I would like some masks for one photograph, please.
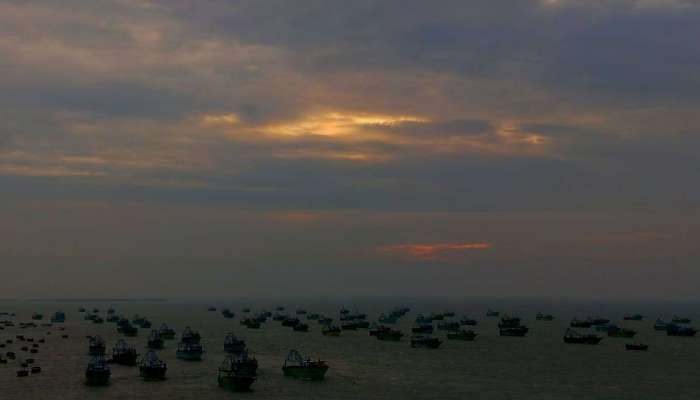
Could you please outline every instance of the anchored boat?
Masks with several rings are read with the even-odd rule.
[[[106,348],[106,344],[104,340],[98,335],[97,336],[91,337],[89,341],[89,355],[94,356],[104,356]]]
[[[231,354],[239,354],[245,351],[246,344],[244,340],[238,338],[230,331],[225,338],[224,345],[224,351]]]
[[[437,338],[431,337],[426,335],[424,336],[415,336],[411,338],[411,347],[416,348],[428,348],[435,349],[439,347],[443,342]]]
[[[565,343],[574,344],[590,344],[592,345],[599,344],[602,339],[603,338],[594,334],[582,334],[571,329],[567,329],[563,338]]]
[[[218,385],[223,388],[235,391],[249,391],[252,384],[256,381],[257,361],[253,358],[249,358],[245,352],[240,355],[232,356],[227,357],[218,368]]]
[[[167,369],[167,364],[159,358],[155,352],[151,350],[146,355],[141,361],[139,366],[140,376],[145,380],[164,380]]]
[[[163,323],[159,329],[159,333],[161,338],[165,340],[169,340],[174,339],[176,333],[174,329],[170,328],[167,324]]]
[[[323,380],[329,367],[323,360],[313,360],[309,357],[304,357],[296,350],[290,350],[282,368],[285,376],[291,377],[304,380]]]
[[[116,364],[128,366],[135,366],[138,355],[137,351],[134,347],[127,344],[123,339],[119,339],[113,349],[111,362]]]
[[[458,330],[454,331],[451,331],[447,333],[447,338],[451,340],[473,341],[476,339],[477,335],[474,331],[470,330]]]
[[[152,330],[148,339],[147,343],[147,347],[150,349],[162,349],[164,345],[164,342],[160,335],[159,330]]]

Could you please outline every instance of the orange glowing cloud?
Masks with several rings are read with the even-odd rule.
[[[401,244],[385,246],[379,248],[379,252],[393,256],[397,256],[419,261],[436,260],[444,258],[446,256],[467,251],[480,250],[486,250],[493,247],[493,243],[487,242],[461,242],[457,243],[429,243],[407,244]]]

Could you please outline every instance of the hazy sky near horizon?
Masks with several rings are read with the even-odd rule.
[[[698,299],[700,216],[700,1],[692,0],[383,0],[32,0],[0,1],[0,297],[173,296],[370,296],[463,297],[467,296]]]

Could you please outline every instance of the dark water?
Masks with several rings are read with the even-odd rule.
[[[686,315],[700,323],[697,304],[645,303],[553,303],[528,301],[424,303],[402,301],[326,303],[318,302],[245,302],[237,301],[195,302],[177,301],[155,302],[0,302],[0,311],[17,312],[17,321],[29,321],[32,311],[44,312],[46,321],[55,310],[63,310],[69,315],[65,327],[71,338],[62,340],[56,327],[21,330],[17,327],[0,331],[0,339],[13,338],[18,332],[37,339],[53,331],[34,357],[43,369],[41,374],[22,379],[15,376],[19,360],[25,358],[17,342],[2,351],[17,350],[18,359],[0,367],[0,399],[224,399],[235,398],[258,399],[675,399],[700,399],[700,343],[698,338],[669,337],[651,328],[656,317],[668,318],[675,313]],[[446,341],[438,350],[412,349],[406,337],[400,343],[382,342],[368,336],[367,331],[343,332],[341,337],[323,337],[315,321],[310,321],[310,333],[297,333],[271,320],[259,330],[249,330],[239,325],[242,306],[249,306],[255,311],[264,308],[272,310],[275,304],[283,304],[292,313],[297,306],[334,317],[341,306],[368,313],[371,319],[397,305],[407,305],[414,309],[397,324],[407,335],[417,313],[438,312],[448,310],[478,318],[481,322],[474,328],[480,335],[476,342]],[[175,359],[176,341],[169,341],[159,355],[168,362],[168,379],[163,382],[142,382],[136,368],[113,366],[111,384],[103,389],[84,386],[84,370],[88,360],[86,335],[100,335],[108,341],[108,352],[119,337],[114,324],[96,325],[84,320],[76,308],[80,306],[100,308],[103,315],[109,306],[128,317],[136,313],[147,316],[156,328],[164,321],[179,332],[188,325],[201,332],[207,351],[203,362],[188,362]],[[244,338],[260,363],[259,376],[252,393],[232,393],[216,387],[216,369],[225,356],[222,349],[224,337],[229,330]],[[585,317],[594,314],[606,316],[619,324],[640,331],[635,339],[605,338],[599,346],[565,345],[561,338],[571,316]],[[291,347],[326,360],[331,367],[324,382],[302,382],[282,377],[281,364]],[[496,319],[483,317],[488,306],[523,317],[531,332],[526,338],[498,337]],[[230,308],[237,314],[234,320],[224,319],[219,312],[206,312],[208,304]],[[650,352],[625,351],[624,343],[632,341],[650,344]],[[126,339],[144,354],[147,332],[141,329],[138,337]],[[625,312],[639,312],[647,316],[643,322],[620,321]],[[551,322],[534,321],[536,311],[553,312],[558,318]]]

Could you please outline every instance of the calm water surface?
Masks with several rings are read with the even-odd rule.
[[[25,357],[17,342],[1,351],[16,350],[18,359],[0,367],[0,399],[230,399],[519,399],[700,399],[700,343],[697,338],[668,337],[652,328],[655,317],[669,318],[674,313],[686,315],[700,323],[697,304],[659,304],[553,303],[525,301],[428,303],[402,301],[390,302],[349,301],[344,303],[304,302],[221,301],[201,302],[172,300],[163,302],[0,302],[0,311],[17,312],[16,321],[29,321],[32,311],[44,312],[46,323],[55,310],[66,311],[68,319],[64,325],[71,338],[62,340],[56,327],[21,330],[17,327],[0,330],[1,341],[20,333],[33,338],[46,337],[47,341],[33,357],[43,370],[41,374],[19,379],[15,375],[19,361]],[[101,388],[89,388],[84,385],[84,370],[88,360],[86,335],[100,335],[107,340],[108,352],[120,336],[113,323],[91,324],[77,310],[79,306],[99,308],[103,316],[110,306],[129,318],[136,313],[147,316],[157,329],[164,321],[179,332],[187,325],[201,332],[207,351],[203,362],[188,362],[175,359],[176,340],[168,341],[159,354],[168,364],[168,379],[163,382],[142,382],[135,367],[113,366],[111,385]],[[408,335],[400,342],[382,342],[368,336],[367,331],[343,332],[341,337],[323,337],[316,321],[310,321],[311,332],[299,333],[270,320],[259,330],[249,330],[239,324],[242,307],[273,310],[276,304],[285,305],[291,314],[298,306],[336,318],[341,306],[367,313],[370,320],[397,305],[411,306],[412,311],[397,324]],[[446,341],[438,350],[412,349],[407,339],[416,313],[442,312],[447,310],[479,319],[476,342]],[[224,358],[223,341],[227,331],[233,331],[245,340],[259,361],[259,375],[251,393],[233,393],[217,388],[216,369]],[[603,315],[623,326],[640,331],[635,339],[605,338],[599,346],[565,345],[561,339],[570,318]],[[291,347],[326,360],[331,367],[324,382],[303,382],[283,377],[280,365]],[[531,329],[529,336],[522,338],[498,337],[497,319],[483,317],[488,306],[520,316]],[[235,320],[224,319],[219,312],[206,312],[208,304],[231,308],[236,314]],[[650,344],[650,352],[624,351],[624,343],[632,341]],[[127,338],[143,355],[148,332],[141,329],[137,338]],[[534,321],[536,311],[555,313],[557,320],[550,322]],[[643,322],[622,321],[622,314],[639,312],[647,316]]]

